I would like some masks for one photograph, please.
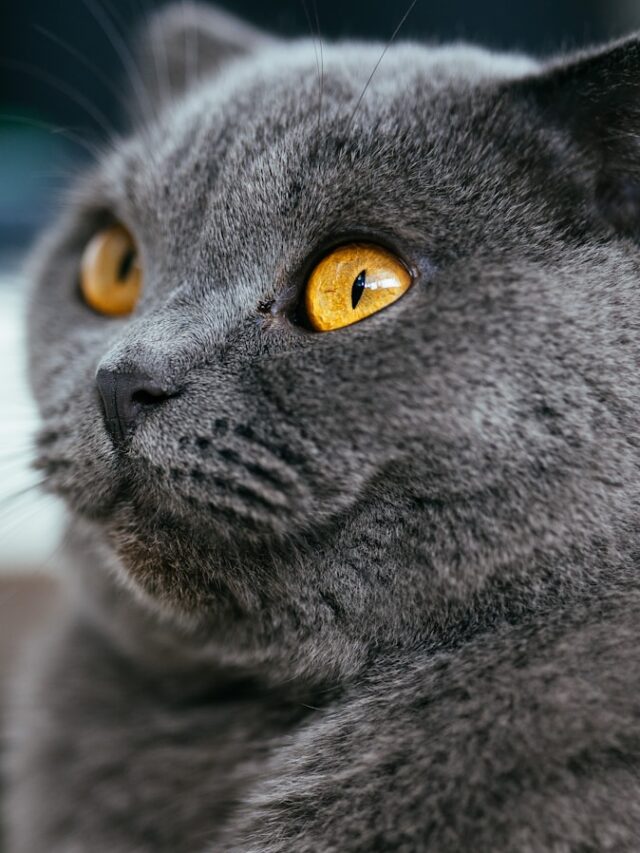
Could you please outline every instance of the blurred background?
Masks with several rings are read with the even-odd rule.
[[[126,43],[146,16],[162,3],[143,0],[1,0],[0,17],[0,570],[46,570],[55,552],[62,511],[52,498],[41,495],[34,486],[38,476],[29,470],[29,438],[38,423],[24,380],[22,319],[25,288],[20,264],[34,237],[55,214],[60,192],[91,158],[91,150],[105,138],[105,128],[121,128],[121,99],[126,87]],[[611,38],[640,27],[640,0],[466,0],[418,0],[400,34],[405,38],[437,40],[462,39],[543,55]],[[307,35],[318,26],[323,37],[330,39],[350,37],[388,39],[406,10],[408,3],[385,0],[227,0],[219,4],[263,27],[284,35]]]

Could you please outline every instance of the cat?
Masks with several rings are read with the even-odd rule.
[[[325,43],[278,40],[209,6],[177,5],[158,12],[137,45],[141,74],[132,76],[132,127],[73,188],[67,208],[34,253],[28,322],[31,382],[44,422],[37,439],[38,467],[67,507],[64,611],[22,665],[10,701],[3,806],[9,853],[168,853],[365,851],[519,853],[640,850],[640,581],[638,577],[640,300],[639,37],[545,61],[463,45]]]

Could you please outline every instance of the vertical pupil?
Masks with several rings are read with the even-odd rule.
[[[365,289],[366,283],[366,270],[362,270],[356,278],[352,286],[351,297],[352,309],[355,309],[359,302]]]
[[[130,248],[124,255],[119,266],[117,275],[118,281],[122,281],[126,280],[131,272],[136,259],[136,252],[134,248]]]

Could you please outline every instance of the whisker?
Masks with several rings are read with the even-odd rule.
[[[108,139],[113,140],[117,135],[114,127],[103,112],[96,107],[90,100],[80,93],[68,86],[63,80],[28,63],[15,60],[0,59],[0,64],[14,70],[20,71],[40,80],[68,97],[84,110],[104,132]]]
[[[16,411],[12,413],[6,413],[4,420],[0,425],[0,436],[4,432],[13,433],[15,426],[19,425],[23,427],[31,425],[35,427],[40,423],[39,416],[30,414],[27,409],[20,411]]]
[[[313,43],[316,67],[319,83],[318,118],[318,133],[321,126],[324,79],[324,65],[323,46],[319,22],[317,4],[316,0],[313,0],[313,5],[316,28],[314,26],[306,0],[300,0],[306,17],[309,30]]]
[[[21,465],[25,473],[32,473],[30,466],[32,461],[35,459],[35,456],[25,451],[21,454],[3,454],[0,458],[0,471],[5,471],[13,477],[16,474],[15,469],[19,470]],[[0,479],[0,495],[8,485]]]
[[[160,93],[161,103],[166,103],[170,100],[171,92],[171,82],[167,52],[165,45],[164,40],[160,38],[159,43],[161,58],[161,63],[158,62],[156,47],[156,41],[152,41],[152,50],[156,75]],[[160,64],[162,67],[162,74],[160,74]],[[150,14],[147,12],[147,20]]]
[[[0,445],[8,448],[13,447],[13,439],[16,438],[15,432],[18,426],[21,432],[27,431],[29,435],[35,437],[35,433],[40,423],[35,418],[30,419],[11,417],[8,424],[0,425]]]
[[[43,492],[38,490],[40,483],[32,483],[27,486],[19,490],[14,490],[11,494],[0,497],[0,522],[12,517],[13,514],[23,506],[41,498],[52,497]]]
[[[139,108],[139,116],[134,116],[129,105],[127,112],[129,119],[134,121],[138,131],[138,138],[145,148],[148,159],[152,162],[156,161],[156,149],[154,141],[150,137],[150,123],[159,118],[160,111],[150,92],[135,56],[124,35],[130,28],[113,6],[104,0],[81,0],[102,29],[118,56],[133,91],[134,96]],[[136,2],[136,15],[148,17],[148,11],[141,2]]]
[[[185,73],[185,83],[189,89],[198,82],[199,76],[199,47],[196,27],[188,27],[189,22],[186,1],[182,0],[182,6],[185,31],[185,48],[188,64]]]
[[[33,452],[33,447],[30,445],[21,445],[11,449],[2,451],[0,453],[0,461],[6,459],[19,457],[23,458],[29,455]]]
[[[91,143],[78,134],[71,128],[60,127],[51,123],[24,116],[4,112],[0,114],[0,119],[46,131],[52,135],[59,135],[73,143],[83,148],[91,157],[96,159],[102,154],[102,150],[98,146]]]
[[[317,74],[319,83],[319,90],[320,94],[319,99],[319,105],[321,109],[323,82],[323,72],[321,72],[321,67],[315,33],[311,17],[306,0],[300,0],[306,17],[309,30],[313,43]],[[320,114],[319,112],[318,121],[318,129],[320,126]],[[322,51],[322,44],[320,39],[320,51]],[[317,17],[317,8],[316,10],[316,19]],[[315,0],[314,1],[314,8],[315,6]]]
[[[39,480],[34,482],[33,482],[26,486],[7,494],[0,496],[0,508],[5,510],[13,501],[20,500],[30,494],[39,493],[38,491],[46,482],[46,477]]]
[[[350,130],[355,116],[376,73],[383,59],[399,32],[411,13],[418,0],[413,0],[410,4],[383,50],[370,75],[351,115],[347,127],[347,132]]]
[[[29,469],[28,464],[32,457],[26,453],[22,455],[13,454],[15,455],[4,457],[0,456],[0,475],[5,472],[13,471],[16,469],[24,469],[26,473]]]
[[[155,42],[151,40],[151,52],[154,68],[154,75],[161,104],[165,103],[168,99],[171,87],[170,82],[170,76],[168,68],[168,59],[164,43],[161,44],[163,54],[162,73],[160,67]],[[137,18],[145,22],[146,27],[155,10],[144,0],[130,0],[130,8]],[[143,77],[143,82],[149,103],[153,100],[149,96],[148,87]],[[102,1],[106,4],[106,0]]]
[[[112,20],[96,0],[81,0],[106,35],[119,58],[133,88],[143,114],[154,114],[153,105],[151,99],[144,83],[143,77],[127,44],[123,37],[114,25]]]
[[[27,511],[20,514],[15,518],[9,518],[9,522],[4,522],[0,527],[0,541],[6,539],[7,535],[23,525],[26,521],[37,516],[43,510],[44,506],[51,504],[55,499],[50,495],[40,493],[32,497],[32,500],[35,500],[35,505],[29,506]]]
[[[321,67],[320,76],[320,88],[318,108],[318,132],[320,131],[322,124],[323,93],[324,91],[324,60],[323,43],[319,18],[317,0],[313,0],[313,6],[320,51],[320,63]]]
[[[315,33],[306,0],[301,0],[302,5],[305,13],[309,30],[313,43],[318,79],[320,79],[320,66]]]
[[[31,170],[30,174],[41,183],[46,185],[49,190],[54,191],[58,191],[62,194],[67,186],[77,178],[79,173],[83,170],[85,165],[83,162],[80,163],[76,160],[66,168],[59,167],[55,169],[39,170]],[[101,156],[97,154],[92,156],[99,156]]]
[[[34,411],[34,405],[26,398],[22,399],[15,399],[9,403],[3,404],[3,414],[9,411],[20,412],[25,412],[29,413]],[[19,373],[23,373],[23,371],[13,371],[13,376],[19,375]]]
[[[95,77],[114,97],[119,102],[123,103],[122,92],[114,84],[96,65],[91,62],[78,50],[72,45],[51,31],[40,25],[34,24],[34,27],[37,32],[65,51],[91,72]]]
[[[122,16],[115,5],[107,0],[102,0],[102,6],[108,13],[113,21],[115,26],[119,27],[121,33],[127,32],[128,28],[127,21]]]

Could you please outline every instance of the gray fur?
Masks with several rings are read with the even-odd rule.
[[[67,213],[36,253],[30,314],[31,378],[45,423],[37,447],[49,488],[68,502],[68,614],[23,673],[13,702],[5,809],[10,853],[210,853],[214,851],[455,851],[579,853],[640,850],[640,705],[638,544],[640,311],[636,127],[640,49],[635,39],[546,66],[465,46],[392,45],[355,111],[382,45],[324,45],[322,86],[311,41],[280,45],[252,34],[244,57],[216,36],[215,11],[189,7],[209,57],[199,79],[168,103],[155,91],[158,116],[118,143],[75,190]],[[374,317],[337,332],[316,335],[294,321],[309,265],[326,246],[355,234],[393,247],[415,271],[416,283],[404,298]],[[145,296],[131,319],[113,321],[92,313],[77,296],[78,255],[96,227],[114,217],[130,225],[143,249]],[[148,413],[125,449],[116,449],[106,432],[94,380],[98,367],[144,370],[177,395]],[[151,26],[154,45],[166,33],[173,63],[180,63],[174,11]]]

